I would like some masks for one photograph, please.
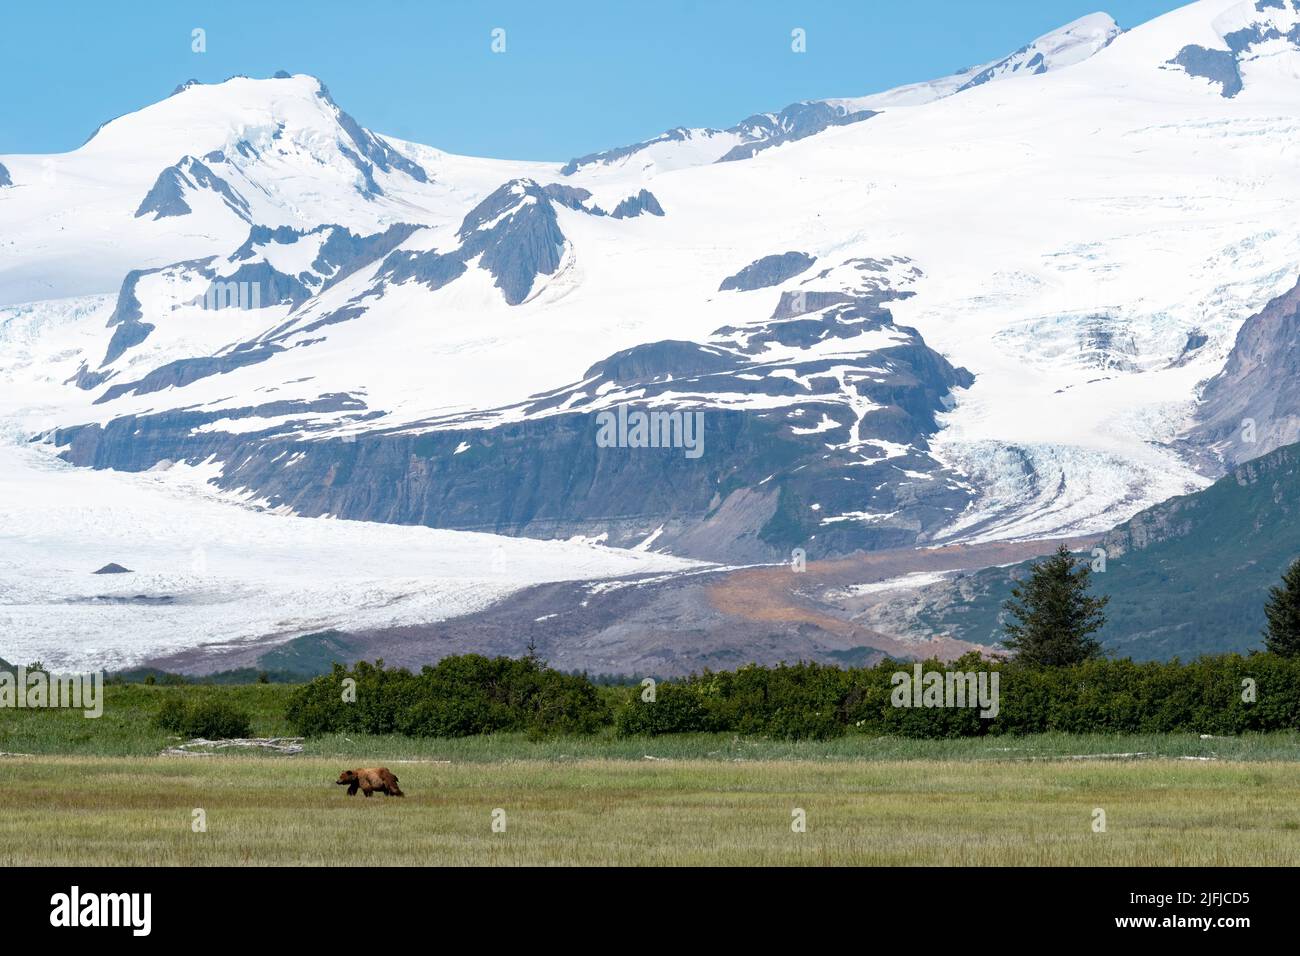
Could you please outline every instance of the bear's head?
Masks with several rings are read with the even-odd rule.
[[[339,785],[350,785],[357,782],[357,773],[353,770],[346,770],[341,773],[339,779],[335,782]]]

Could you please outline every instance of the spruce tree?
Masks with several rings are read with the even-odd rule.
[[[1282,585],[1270,589],[1270,595],[1265,607],[1268,628],[1264,631],[1266,648],[1269,652],[1286,657],[1300,657],[1300,559],[1296,559],[1283,575]]]
[[[1086,560],[1077,565],[1069,550],[1063,544],[1055,554],[1034,566],[1028,579],[1012,589],[1012,597],[1002,605],[1012,619],[1003,625],[1007,636],[1002,643],[1016,653],[1016,661],[1033,666],[1066,666],[1102,656],[1101,642],[1091,636],[1105,625],[1103,610],[1110,597],[1096,598],[1089,594],[1091,567]]]

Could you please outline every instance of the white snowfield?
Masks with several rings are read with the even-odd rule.
[[[1083,18],[1004,59],[942,80],[832,103],[881,113],[734,162],[713,162],[730,146],[704,131],[565,176],[560,164],[473,159],[389,138],[387,145],[428,172],[424,183],[397,168],[372,168],[373,192],[340,135],[337,110],[310,76],[196,86],[108,124],[80,150],[57,156],[0,156],[15,184],[0,191],[0,417],[17,441],[60,427],[176,408],[222,409],[347,392],[381,415],[363,426],[387,428],[520,405],[532,395],[582,382],[590,365],[637,344],[671,339],[706,342],[718,329],[767,322],[783,291],[826,291],[814,277],[851,259],[906,257],[920,272],[890,309],[951,362],[975,373],[974,386],[954,393],[931,451],[963,474],[979,497],[948,529],[956,539],[978,540],[1105,530],[1153,503],[1207,484],[1169,445],[1189,423],[1199,384],[1220,370],[1242,320],[1297,282],[1300,250],[1300,49],[1285,38],[1258,43],[1239,58],[1243,87],[1236,96],[1170,62],[1189,44],[1226,52],[1225,36],[1253,22],[1290,32],[1300,20],[1293,0],[1259,9],[1253,0],[1201,0],[1118,36],[1104,14]],[[134,214],[166,167],[219,150],[228,162],[211,166],[247,201],[253,223],[307,230],[330,222],[368,236],[398,222],[418,225],[401,250],[454,249],[465,213],[512,178],[586,189],[605,211],[645,188],[666,213],[619,220],[555,206],[565,245],[555,273],[538,275],[525,301],[511,307],[480,262],[443,288],[377,282],[378,262],[362,268],[290,313],[287,306],[211,312],[183,304],[185,278],[144,280],[150,337],[106,367],[118,376],[88,391],[67,383],[82,366],[99,369],[113,330],[104,327],[126,271],[212,256],[222,262],[248,238],[249,224],[209,189],[185,192],[192,214],[159,218]],[[86,529],[40,518],[32,451],[0,458],[18,477],[5,520],[51,537],[0,536],[0,587],[28,602],[8,630],[40,635],[31,649],[63,647],[82,605],[58,605],[51,596],[84,593],[57,575],[13,580],[14,568],[64,569],[133,558],[108,543],[129,528],[106,527],[105,552],[70,560]],[[279,328],[293,321],[287,349],[262,362],[175,388],[93,404],[110,388],[179,358],[210,355]],[[123,489],[205,515],[234,507],[155,486],[162,479],[56,473],[68,506],[93,512]],[[243,511],[236,521],[287,529],[284,548],[306,536],[294,567],[325,582],[357,565],[314,529],[346,526]],[[304,631],[316,625],[263,610],[310,606],[273,590],[282,569],[274,551],[243,580],[261,582],[239,633]],[[354,621],[442,614],[497,593],[490,582],[434,587],[440,597],[356,608]],[[400,553],[411,535],[458,567],[479,539],[408,528],[350,528],[380,554]],[[793,250],[817,257],[813,268],[772,288],[719,292],[720,282],[759,258]],[[560,549],[570,562],[554,574],[618,573],[623,555]],[[283,268],[310,262],[317,245],[295,243],[258,252]],[[186,643],[229,636],[194,625],[148,639]],[[342,434],[362,427],[325,412],[311,420]],[[229,418],[212,426],[232,431],[278,423]],[[310,330],[307,326],[350,305],[357,316]],[[126,640],[84,622],[85,641]],[[853,510],[822,521],[874,521],[881,516]],[[504,547],[541,557],[543,545],[510,541]],[[121,605],[94,614],[133,614]]]
[[[255,640],[269,643],[332,628],[357,630],[437,621],[478,610],[524,587],[540,583],[681,570],[699,565],[665,555],[562,542],[268,513],[216,495],[204,481],[207,471],[182,465],[137,475],[75,468],[36,450],[0,444],[0,656],[16,664],[39,660],[59,670],[125,667],[156,655],[203,646],[224,647]],[[93,574],[111,562],[127,567],[133,573]]]

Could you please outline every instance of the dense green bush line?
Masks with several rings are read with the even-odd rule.
[[[998,673],[998,714],[992,719],[981,718],[978,707],[895,707],[893,675],[912,672],[912,664],[886,661],[872,668],[843,668],[810,663],[772,667],[754,666],[657,683],[651,701],[643,687],[599,688],[584,676],[558,673],[531,659],[487,658],[475,655],[448,658],[417,673],[361,662],[349,670],[341,666],[292,692],[286,716],[299,733],[397,733],[423,737],[458,737],[498,731],[525,731],[531,734],[590,733],[612,724],[620,736],[723,731],[785,739],[831,739],[849,732],[925,739],[1056,732],[1118,734],[1189,732],[1218,735],[1300,729],[1300,659],[1258,654],[1205,657],[1190,663],[1095,660],[1060,668],[1036,668],[989,662],[974,654],[947,665],[934,661],[923,664],[924,672],[964,671]],[[355,680],[355,701],[344,700],[345,679]]]
[[[444,658],[435,666],[426,666],[418,673],[360,662],[348,670],[336,664],[331,674],[316,678],[292,694],[286,716],[299,733],[307,735],[349,732],[377,734],[396,733],[420,737],[458,737],[501,731],[525,731],[532,734],[593,733],[612,719],[610,707],[596,686],[583,676],[566,674],[548,668],[531,658],[488,658],[477,654]],[[354,696],[345,685],[346,678],[355,681]]]

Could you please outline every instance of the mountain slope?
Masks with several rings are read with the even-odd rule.
[[[1007,57],[979,70],[956,91],[959,92],[1018,74],[1039,75],[1055,69],[1062,69],[1085,60],[1110,44],[1122,32],[1114,20],[1106,14],[1096,13],[1079,19],[1034,41]]]
[[[948,78],[910,85],[863,97],[809,101],[793,104],[777,112],[756,114],[725,130],[677,127],[649,140],[572,159],[561,168],[562,175],[609,170],[665,171],[700,164],[749,158],[767,149],[803,139],[837,126],[860,123],[878,114],[879,109],[923,105],[986,83],[1018,75],[1037,75],[1079,63],[1105,47],[1122,31],[1107,14],[1091,14],[1043,36],[1001,60],[964,70]]]
[[[536,168],[536,164],[465,163],[426,147],[414,148],[366,130],[336,104],[323,83],[312,77],[282,75],[270,81],[236,77],[217,85],[186,83],[168,98],[102,125],[78,150],[60,155],[5,157],[15,187],[5,191],[2,210],[7,232],[22,236],[21,254],[0,260],[0,305],[108,291],[129,271],[230,252],[247,236],[249,224],[311,228],[324,223],[344,223],[357,231],[376,232],[398,222],[447,222],[446,206],[461,206],[455,195],[466,183],[438,182],[448,170],[483,173],[496,186],[499,169],[519,174]]]
[[[1099,541],[1107,556],[1104,573],[1094,574],[1094,593],[1108,595],[1107,623],[1100,635],[1108,655],[1148,659],[1189,658],[1201,653],[1240,652],[1262,649],[1263,610],[1268,591],[1300,553],[1300,445],[1289,445],[1233,468],[1228,475],[1207,489],[1160,504],[1138,514]],[[915,636],[937,635],[989,645],[1001,639],[1001,608],[1015,582],[1029,574],[1029,562],[1005,568],[991,568],[913,589],[902,582],[865,617],[869,626],[900,629]]]
[[[1188,435],[1189,442],[1231,465],[1250,460],[1281,446],[1300,441],[1300,283],[1243,323],[1224,368],[1204,386],[1197,414],[1198,424]]]
[[[80,463],[129,470],[210,461],[220,488],[302,512],[546,536],[575,534],[732,560],[772,559],[798,545],[827,555],[857,548],[1104,531],[1146,507],[1208,483],[1180,438],[1192,423],[1200,384],[1220,372],[1245,319],[1295,284],[1300,173],[1290,149],[1300,128],[1300,47],[1288,39],[1297,13],[1284,5],[1203,0],[1121,35],[1093,17],[1027,49],[905,108],[835,101],[837,118],[872,110],[869,120],[830,125],[731,161],[663,167],[521,163],[457,157],[364,130],[309,76],[188,86],[167,100],[107,124],[79,151],[50,159],[56,182],[44,183],[42,157],[2,157],[15,185],[0,190],[0,214],[15,228],[0,269],[1,320],[4,429]],[[597,446],[597,415],[616,408],[704,416],[705,452]],[[1211,49],[1246,27],[1260,35],[1241,64],[1242,91],[1231,97],[1171,62],[1190,44]],[[801,129],[793,113],[765,128],[763,143]]]

